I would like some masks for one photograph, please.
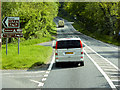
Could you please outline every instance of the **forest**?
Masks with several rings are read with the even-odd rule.
[[[53,23],[53,19],[57,16],[58,10],[58,3],[56,2],[2,2],[2,19],[4,19],[4,17],[20,17],[20,28],[22,28],[24,38],[20,38],[23,40],[23,39],[25,40],[44,37],[49,37],[51,36],[51,32],[54,28],[56,26],[54,22]],[[15,41],[17,39],[11,38],[9,38],[9,42]],[[3,39],[3,44],[5,40],[6,39]],[[3,28],[5,27],[3,26],[2,26]]]
[[[73,25],[77,30],[94,38],[104,41],[108,43],[111,43],[116,45],[120,45],[120,33],[119,35],[120,29],[120,2],[2,2],[2,19],[7,16],[7,17],[11,16],[16,17],[16,16],[20,17],[20,25],[23,31],[23,36],[25,37],[21,39],[24,40],[26,40],[31,39],[45,37],[51,37],[51,33],[56,26],[53,20],[55,17],[59,16],[69,20],[70,19],[75,22]],[[9,42],[10,42],[17,40],[13,38],[9,38]],[[6,39],[3,39],[3,44],[5,40]]]
[[[70,19],[75,22],[75,25],[72,26],[77,27],[76,29],[81,32],[90,36],[94,38],[99,39],[106,42],[118,45],[120,45],[120,33],[119,35],[120,29],[120,2],[63,2],[65,3],[61,3],[60,12],[62,13],[59,13],[60,16],[65,18]]]

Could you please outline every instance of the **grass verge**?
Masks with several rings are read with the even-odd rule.
[[[50,58],[50,57],[52,54],[52,48],[48,46],[48,47],[37,45],[36,44],[49,41],[52,39],[50,38],[43,38],[41,39],[36,39],[28,40],[20,42],[20,53],[18,56],[18,48],[17,43],[14,43],[8,44],[8,55],[6,55],[6,49],[5,47],[7,46],[3,45],[2,46],[2,68],[0,69],[27,69],[35,67],[35,66],[39,66],[48,62]]]

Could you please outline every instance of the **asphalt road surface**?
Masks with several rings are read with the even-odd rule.
[[[65,22],[65,26],[60,28],[57,28],[57,38],[68,38],[77,37],[81,38],[81,39],[85,46],[84,48],[85,54],[84,60],[85,64],[85,66],[80,66],[68,65],[64,65],[61,67],[55,67],[54,60],[54,53],[51,59],[51,61],[49,65],[43,69],[31,70],[3,70],[2,73],[2,88],[88,88],[109,89],[114,88],[114,90],[116,89],[120,89],[120,75],[119,59],[118,61],[119,56],[118,47],[116,46],[104,43],[98,40],[96,40],[79,32],[76,31],[72,25],[73,22],[68,22],[66,19]],[[51,43],[53,42],[49,42],[45,43],[39,44],[40,45],[48,46],[53,44]],[[57,23],[60,18],[61,17],[57,17],[54,21],[57,25]]]

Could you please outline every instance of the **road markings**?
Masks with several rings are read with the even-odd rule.
[[[51,71],[46,71],[47,74],[51,73],[49,72]]]
[[[45,79],[47,78],[44,78],[43,77],[42,82],[47,80]]]
[[[33,80],[30,79],[30,81],[37,83],[38,83],[38,87],[40,87],[44,85],[44,83]]]
[[[101,68],[102,67],[98,67],[100,66],[87,54],[85,50],[84,51],[85,53],[88,57],[95,65],[105,78],[108,82],[112,89],[117,90],[115,86],[111,80],[107,75]]]
[[[55,53],[53,53],[53,57],[48,69],[50,71],[52,68],[53,64],[55,60]]]
[[[48,74],[45,74],[44,77],[48,77]]]
[[[115,68],[119,71],[120,71],[120,69],[115,65],[105,58],[96,52],[87,45],[84,43],[84,45],[92,51],[97,55],[106,61]]]
[[[103,42],[99,40],[97,40],[91,37],[84,34],[80,32],[82,34],[86,37],[90,38],[95,40],[108,46],[118,50],[119,47],[115,47],[106,43]],[[76,30],[75,30],[75,31],[79,32]]]
[[[112,77],[120,78],[120,76],[109,76]]]
[[[116,87],[120,87],[120,85],[115,85]]]
[[[116,79],[118,80],[111,80],[114,82],[120,82],[120,80]]]
[[[120,74],[120,73],[111,72],[107,72],[105,73],[112,74],[118,74],[116,75]]]
[[[106,71],[118,71],[115,69],[103,69]]]

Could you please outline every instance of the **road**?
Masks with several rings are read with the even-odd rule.
[[[85,50],[85,59],[84,57],[85,62],[85,66],[80,67],[76,67],[72,65],[66,65],[62,67],[55,67],[54,60],[54,54],[53,57],[51,59],[51,63],[46,68],[37,70],[3,70],[2,73],[2,87],[5,88],[92,88],[109,89],[113,88],[116,89],[120,89],[120,73],[118,56],[119,52],[118,51],[118,47],[113,45],[107,44],[100,41],[92,38],[81,33],[75,30],[73,26],[72,27],[72,22],[67,22],[69,21],[65,20],[65,26],[60,28],[57,28],[57,38],[63,38],[80,37],[82,41],[85,45],[84,52]],[[44,46],[53,45],[49,42],[48,42],[44,44],[39,44],[42,45],[46,45]],[[57,23],[60,18],[61,17],[58,17],[54,20],[57,25]]]

